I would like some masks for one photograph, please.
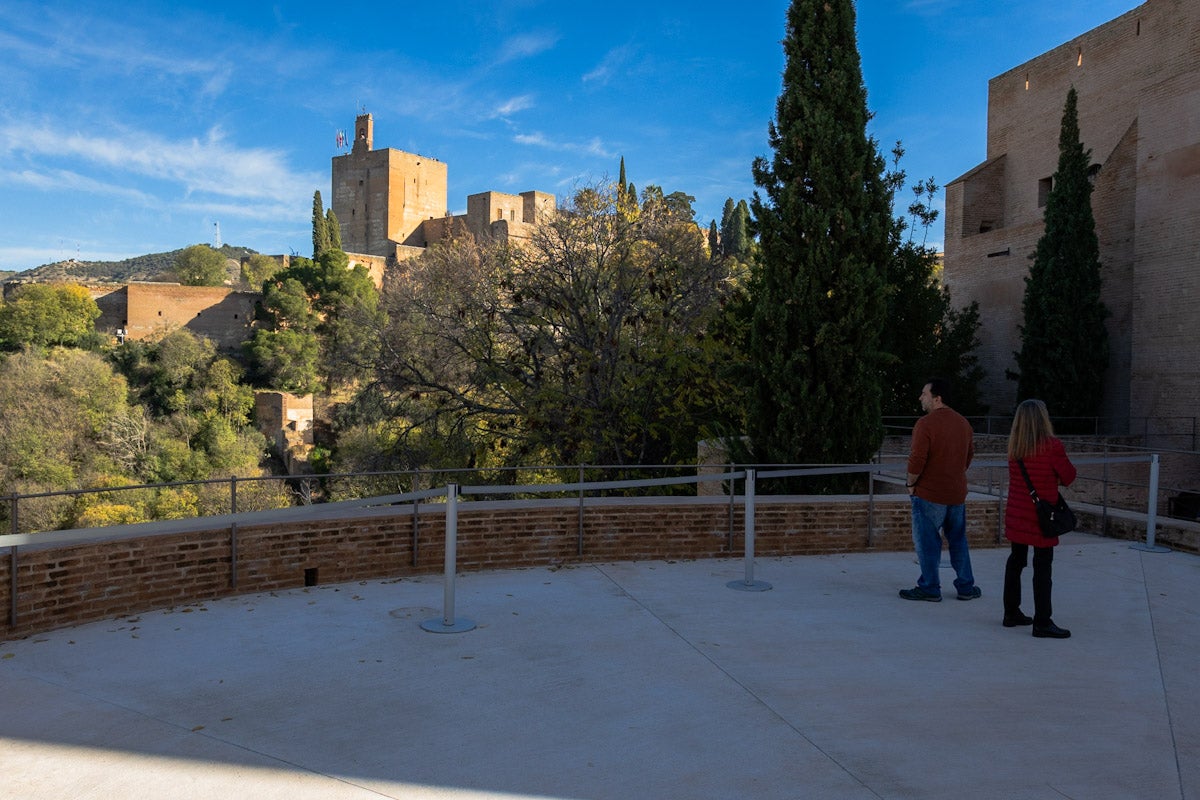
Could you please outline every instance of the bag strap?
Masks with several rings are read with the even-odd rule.
[[[1031,496],[1035,504],[1039,503],[1040,499],[1033,485],[1022,459],[1018,459],[1017,462],[1021,472],[1028,487]]]

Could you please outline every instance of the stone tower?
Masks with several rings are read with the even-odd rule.
[[[343,247],[348,252],[384,257],[395,257],[397,245],[424,247],[427,243],[422,225],[427,219],[441,218],[447,215],[447,165],[438,160],[393,149],[373,150],[373,120],[370,114],[360,114],[356,120],[354,138],[351,153],[332,158],[332,208],[340,223]]]
[[[1016,384],[1004,377],[1020,344],[1022,303],[1031,257],[1044,230],[1044,207],[1058,160],[1058,139],[1064,102],[1069,88],[1077,89],[1080,137],[1094,159],[1092,204],[1102,263],[1102,298],[1111,314],[1107,322],[1111,353],[1102,411],[1111,432],[1139,431],[1149,429],[1148,418],[1157,418],[1162,438],[1148,446],[1195,447],[1194,423],[1200,403],[1200,361],[1196,357],[1200,326],[1195,300],[1200,296],[1200,226],[1200,71],[1196,68],[1200,5],[1196,0],[1148,0],[1125,14],[989,80],[986,161],[946,185],[944,277],[957,304],[979,301],[981,317],[979,360],[988,375],[981,388],[994,413],[1006,413],[1016,402]]]

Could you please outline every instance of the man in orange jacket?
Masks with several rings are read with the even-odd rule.
[[[965,502],[967,491],[966,471],[974,455],[972,427],[966,419],[949,407],[949,382],[940,378],[932,378],[924,387],[919,401],[925,414],[914,426],[910,454],[907,464],[906,485],[911,498],[913,540],[921,572],[916,587],[898,592],[903,599],[939,602],[941,598],[940,576],[941,540],[939,529],[945,537],[956,578],[954,582],[959,600],[980,598],[981,591],[974,581],[966,535]]]

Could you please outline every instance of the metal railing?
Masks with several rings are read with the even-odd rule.
[[[595,483],[598,492],[623,493],[635,488],[642,493],[681,494],[691,485],[712,482],[706,471],[736,472],[749,466],[759,470],[804,469],[803,478],[830,474],[828,465],[737,465],[728,463],[648,466],[612,465],[538,465],[522,467],[409,470],[281,476],[236,476],[220,479],[81,488],[0,496],[0,530],[13,534],[100,527],[138,522],[155,522],[320,504],[415,491],[446,484],[490,486],[492,496],[546,496],[547,486],[572,486],[558,492],[583,497],[582,485]],[[1094,485],[1083,494],[1106,508],[1134,510],[1144,507],[1150,486],[1137,475],[1130,477],[1108,466],[1126,462],[1118,456],[1135,456],[1147,462],[1152,453],[1136,446],[1067,438],[1068,449],[1094,452],[1106,461],[1076,460],[1079,464],[1104,464],[1103,474],[1096,476],[1081,473],[1081,482]],[[1167,449],[1155,452],[1165,461],[1164,476],[1155,491],[1158,505],[1180,513],[1189,509],[1188,500],[1200,492],[1200,485],[1179,481],[1180,476],[1200,476],[1200,453]],[[1007,480],[1006,462],[977,461],[972,466],[972,474],[986,473],[984,492],[1001,495]],[[131,517],[89,517],[89,508],[143,509]],[[879,464],[904,459],[905,453],[880,451],[875,458]],[[725,477],[716,494],[737,495],[736,480]],[[662,475],[636,487],[611,478],[638,480],[647,475]],[[977,457],[988,458],[985,445]]]
[[[1194,451],[1200,450],[1200,417],[1193,416],[1165,417],[1075,417],[1053,416],[1052,421],[1057,430],[1068,435],[1088,435],[1098,437],[1123,437],[1139,440],[1144,447],[1155,449],[1169,448]],[[976,433],[997,436],[1007,436],[1011,430],[1012,414],[966,416]],[[920,415],[900,415],[883,417],[884,428],[890,431],[909,431]]]
[[[580,547],[582,551],[584,495],[616,492],[626,496],[647,497],[666,488],[683,487],[718,481],[729,487],[731,545],[733,534],[733,516],[737,481],[742,482],[745,579],[728,583],[731,588],[760,591],[771,586],[754,580],[755,502],[758,481],[860,474],[867,476],[868,502],[868,545],[874,529],[875,483],[894,484],[906,482],[902,465],[879,463],[848,465],[777,465],[735,466],[716,474],[697,474],[671,477],[554,483],[517,483],[462,485],[450,480],[444,486],[362,499],[345,500],[323,507],[330,512],[351,508],[390,506],[412,503],[416,517],[418,503],[445,497],[445,563],[444,612],[441,620],[427,620],[421,626],[435,632],[456,632],[473,628],[473,622],[456,618],[454,611],[457,547],[457,509],[460,496],[478,497],[568,495],[577,496],[580,507]],[[1157,454],[1074,458],[1076,465],[1149,463],[1148,498],[1145,516],[1146,542],[1140,548],[1157,552],[1166,550],[1156,545],[1159,458]],[[14,533],[0,536],[0,548],[10,548],[11,621],[15,626],[17,615],[17,572],[19,547],[31,544],[66,544],[80,539],[87,531],[34,534]],[[230,512],[237,513],[237,484],[248,479],[230,478]],[[1007,460],[974,462],[972,468],[1007,468]],[[237,521],[231,522],[231,539],[236,554]],[[998,504],[1004,495],[1001,489],[996,494]]]
[[[905,484],[906,478],[903,473],[895,473],[895,465],[875,464],[759,469],[750,467],[714,475],[670,479],[568,483],[553,485],[532,485],[502,487],[501,493],[559,493],[596,491],[608,489],[632,489],[713,481],[743,481],[744,545],[744,579],[727,582],[728,588],[746,591],[764,591],[772,588],[770,584],[754,579],[756,485],[759,480],[767,481],[791,478],[857,474],[865,473],[868,478],[868,543],[871,537],[875,481]],[[431,618],[420,623],[424,630],[436,633],[455,633],[469,631],[477,626],[473,620],[456,616],[455,604],[457,573],[457,505],[459,495],[495,494],[497,486],[461,486],[451,483],[446,486],[445,560],[443,579],[443,613],[441,618]],[[1073,459],[1075,464],[1149,463],[1149,485],[1145,543],[1132,545],[1149,552],[1164,552],[1168,549],[1155,545],[1159,459],[1157,453],[1146,456],[1129,456]],[[1008,461],[984,461],[973,466],[992,468],[1003,466],[1007,470]]]

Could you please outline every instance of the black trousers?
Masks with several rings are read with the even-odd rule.
[[[1052,610],[1051,604],[1053,547],[1034,547],[1033,570],[1034,625],[1044,626],[1051,622]],[[1019,613],[1021,601],[1021,574],[1028,562],[1029,545],[1012,542],[1006,565],[1003,592],[1004,613],[1010,615]]]

